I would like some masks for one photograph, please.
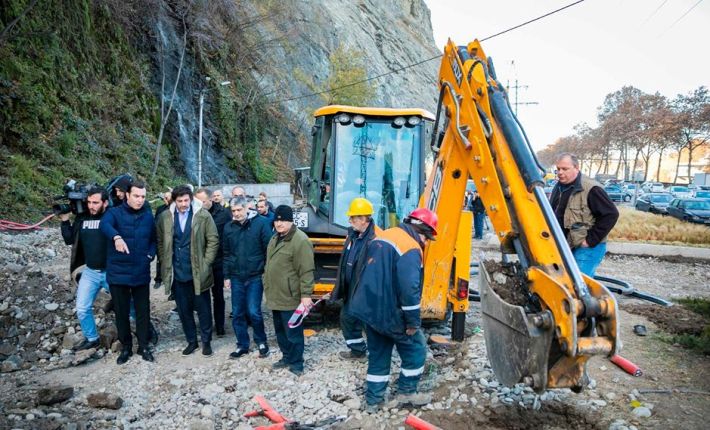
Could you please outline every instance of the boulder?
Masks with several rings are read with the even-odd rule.
[[[96,393],[92,393],[87,396],[87,401],[88,405],[95,408],[120,409],[123,404],[122,398],[114,394],[103,392],[98,392]]]
[[[41,388],[37,393],[37,403],[43,405],[50,405],[66,401],[74,395],[74,389],[72,386],[64,385],[58,385],[56,386],[52,386]]]

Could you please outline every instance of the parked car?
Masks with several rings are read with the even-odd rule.
[[[665,192],[664,187],[662,183],[658,182],[647,182],[642,185],[642,188],[645,192],[649,193],[653,192],[654,193]]]
[[[710,191],[700,190],[694,192],[693,198],[697,199],[710,201]]]
[[[612,201],[617,202],[627,202],[631,200],[631,194],[624,191],[618,186],[614,185],[604,186],[604,189],[609,196]]]
[[[684,186],[669,186],[669,191],[673,196],[677,198],[682,199],[690,198],[691,194],[689,188]]]
[[[668,213],[669,215],[684,221],[703,224],[710,224],[710,202],[698,199],[674,199],[668,207]]]
[[[663,215],[667,214],[667,207],[673,199],[672,195],[668,193],[647,193],[637,199],[635,206],[637,210],[650,212],[656,214],[661,214]]]
[[[637,185],[633,183],[628,183],[624,185],[622,189],[628,193],[632,195],[634,194],[637,188]]]

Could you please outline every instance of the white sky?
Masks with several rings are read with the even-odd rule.
[[[505,85],[518,79],[520,85],[528,85],[528,89],[519,89],[519,102],[534,101],[539,105],[519,106],[518,115],[536,151],[560,138],[573,133],[573,125],[584,121],[595,127],[597,110],[606,95],[630,84],[648,93],[658,92],[670,98],[703,85],[710,87],[710,1],[702,1],[682,19],[676,21],[699,0],[646,0],[588,0],[551,16],[482,43],[486,54],[493,58],[499,80]],[[491,1],[469,0],[425,0],[431,11],[435,42],[442,48],[449,37],[460,46],[476,38],[481,39],[573,2],[573,0],[503,0]]]

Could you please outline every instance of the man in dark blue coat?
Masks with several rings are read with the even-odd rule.
[[[112,296],[119,339],[123,347],[116,364],[125,364],[132,354],[132,336],[130,328],[129,313],[131,298],[134,302],[136,313],[136,330],[139,346],[138,352],[144,360],[152,362],[154,358],[148,345],[150,316],[149,288],[150,280],[150,265],[156,253],[156,230],[152,211],[145,205],[146,187],[142,181],[135,180],[128,187],[126,200],[119,206],[111,208],[101,220],[100,229],[108,239],[106,277]]]
[[[257,345],[260,357],[268,357],[269,351],[261,307],[263,292],[262,276],[264,272],[267,248],[272,235],[272,229],[266,218],[247,210],[247,200],[240,196],[232,199],[230,203],[233,221],[225,225],[223,235],[223,249],[225,288],[231,288],[232,324],[237,340],[236,350],[229,355],[233,360],[248,353],[250,344],[247,323],[247,317],[253,328],[254,340]]]
[[[417,385],[423,373],[426,354],[426,341],[421,329],[420,305],[422,292],[422,251],[427,240],[433,240],[436,233],[437,215],[425,208],[417,208],[407,217],[400,226],[388,229],[378,235],[368,246],[366,264],[352,294],[350,313],[366,325],[368,357],[368,369],[366,379],[366,411],[372,413],[381,408],[390,376],[392,350],[395,345],[402,361],[398,383],[397,402],[401,405],[421,406],[430,402],[431,396],[417,392]]]

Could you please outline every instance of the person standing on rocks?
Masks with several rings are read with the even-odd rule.
[[[279,361],[273,364],[274,369],[287,368],[297,376],[303,375],[304,363],[303,355],[304,349],[304,337],[302,325],[289,329],[288,322],[300,304],[309,309],[313,304],[311,297],[314,285],[314,273],[315,269],[313,247],[306,234],[297,228],[293,221],[293,211],[290,206],[282,205],[276,208],[274,227],[276,233],[269,242],[266,254],[266,263],[263,279],[265,296],[267,305],[272,311],[275,330],[278,344],[283,356]]]
[[[340,319],[341,329],[347,346],[350,350],[340,352],[340,357],[349,360],[366,361],[367,347],[363,333],[364,327],[362,323],[351,315],[350,308],[352,293],[356,287],[364,266],[367,247],[376,236],[382,232],[374,223],[372,217],[374,210],[372,203],[363,197],[353,199],[346,214],[348,216],[350,225],[338,267],[335,286],[330,300],[334,301],[342,299],[343,303],[340,313]]]
[[[580,171],[578,158],[570,153],[560,153],[556,159],[556,165],[558,182],[554,187],[550,196],[550,202],[559,223],[563,230],[573,254],[581,272],[592,277],[606,254],[606,239],[608,234],[615,225],[619,216],[618,210],[607,194],[601,184],[583,175]]]
[[[168,210],[162,213],[157,222],[157,233],[158,255],[161,266],[162,275],[167,295],[174,291],[179,316],[188,345],[182,352],[183,356],[191,355],[198,347],[197,330],[194,318],[194,311],[198,314],[203,356],[211,356],[212,320],[210,291],[214,284],[212,265],[216,257],[219,245],[219,235],[215,223],[210,215],[202,206],[200,202],[193,199],[193,193],[186,184],[173,189],[173,202]]]
[[[212,217],[217,229],[219,237],[219,245],[215,259],[212,266],[214,282],[212,289],[213,313],[215,332],[218,337],[225,336],[225,303],[224,296],[225,280],[223,268],[223,256],[224,228],[231,220],[231,213],[220,204],[212,201],[212,192],[205,188],[201,188],[195,194],[195,198],[202,202],[203,208],[207,210]]]
[[[436,214],[425,208],[417,208],[409,214],[399,226],[385,230],[374,239],[367,248],[366,264],[353,292],[350,306],[351,314],[366,324],[367,344],[369,352],[365,399],[367,412],[374,413],[381,408],[390,376],[392,350],[395,345],[402,361],[398,383],[398,393],[395,400],[401,405],[423,406],[431,401],[429,394],[417,393],[417,385],[423,373],[426,354],[426,341],[421,329],[420,305],[422,292],[422,252],[427,240],[434,240],[438,220]]]
[[[259,357],[264,358],[270,354],[261,309],[263,290],[262,276],[264,272],[267,248],[272,235],[271,227],[265,218],[247,210],[247,201],[243,196],[231,199],[232,221],[224,225],[224,264],[225,288],[231,288],[232,322],[237,342],[236,350],[229,355],[230,359],[236,359],[248,353],[250,344],[247,321],[251,322],[255,342],[258,346]]]
[[[127,362],[132,354],[132,337],[129,318],[130,303],[133,299],[136,315],[136,330],[139,346],[138,352],[145,361],[153,362],[154,358],[149,346],[150,304],[149,297],[150,265],[155,256],[156,248],[156,227],[151,209],[145,204],[146,186],[141,180],[135,180],[127,188],[127,199],[119,206],[111,208],[101,220],[100,227],[103,234],[108,238],[106,276],[112,296],[118,334],[122,349],[117,360],[119,365]]]
[[[478,190],[474,190],[471,197],[469,202],[468,207],[472,212],[474,217],[474,239],[483,239],[484,222],[486,215],[485,208],[481,198],[477,191]]]
[[[99,347],[99,336],[93,314],[93,304],[100,289],[109,290],[106,280],[106,270],[107,240],[98,227],[108,205],[109,194],[103,187],[93,187],[89,189],[86,201],[87,211],[77,216],[73,225],[69,220],[69,214],[61,214],[61,231],[65,244],[72,245],[72,250],[70,264],[70,272],[81,271],[81,275],[76,292],[76,313],[85,339],[75,350],[84,350]]]

